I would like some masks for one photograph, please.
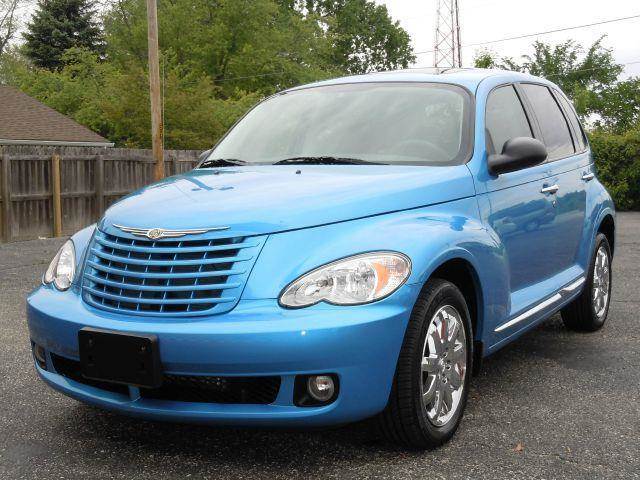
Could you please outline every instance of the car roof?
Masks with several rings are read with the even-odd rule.
[[[479,84],[484,80],[491,77],[495,80],[507,82],[533,82],[554,85],[545,79],[524,73],[497,69],[464,68],[448,69],[426,68],[413,68],[409,69],[378,72],[359,75],[348,76],[321,81],[292,88],[286,91],[293,91],[310,87],[356,83],[381,82],[425,82],[453,84],[462,86],[475,93]]]

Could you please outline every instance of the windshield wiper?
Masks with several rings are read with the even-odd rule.
[[[303,156],[299,157],[294,157],[281,160],[274,163],[274,165],[298,164],[319,165],[384,165],[383,163],[373,162],[355,158],[328,156]]]
[[[216,159],[209,159],[204,161],[199,167],[200,168],[228,167],[231,166],[240,166],[247,165],[247,161],[237,159],[229,158],[220,158]]]

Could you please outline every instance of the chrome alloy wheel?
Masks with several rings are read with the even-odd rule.
[[[592,295],[592,302],[595,314],[598,318],[602,318],[606,314],[610,290],[610,259],[606,247],[601,245],[596,254],[593,276]]]
[[[439,427],[445,425],[456,413],[462,397],[465,381],[467,358],[466,337],[462,317],[456,308],[446,304],[438,310],[432,318],[429,325],[422,353],[422,368],[421,389],[422,399],[429,421],[434,425]]]

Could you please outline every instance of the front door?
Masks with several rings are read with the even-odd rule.
[[[554,257],[557,247],[557,238],[560,232],[557,203],[557,177],[552,176],[548,164],[537,166],[493,177],[486,182],[487,192],[479,202],[484,222],[499,236],[509,262],[510,288],[512,293],[549,278],[560,271],[562,266],[550,259]],[[493,89],[487,100],[485,122],[488,154],[500,152],[506,140],[517,137],[540,137],[533,118],[527,117],[519,93],[512,84]]]

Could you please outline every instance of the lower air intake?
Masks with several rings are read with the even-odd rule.
[[[270,404],[275,401],[280,388],[281,378],[277,376],[251,377],[222,377],[200,376],[164,375],[162,386],[158,388],[141,390],[142,398],[174,401],[227,404]]]

